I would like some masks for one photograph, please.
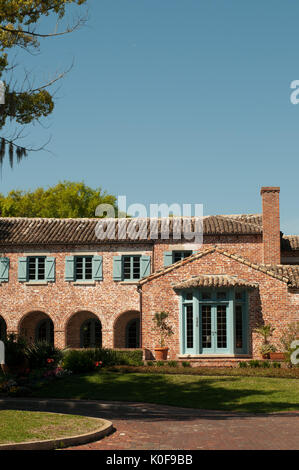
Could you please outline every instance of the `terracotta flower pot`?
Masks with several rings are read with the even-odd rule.
[[[154,347],[155,355],[155,359],[158,360],[167,360],[167,357],[169,348],[167,347],[156,347],[155,349]]]
[[[281,352],[271,352],[270,355],[270,359],[275,360],[281,360],[285,359],[285,354]]]

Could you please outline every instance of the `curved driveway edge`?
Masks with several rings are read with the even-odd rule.
[[[299,420],[299,412],[250,413],[216,410],[203,410],[145,403],[97,401],[93,400],[75,400],[27,398],[9,398],[0,400],[0,409],[22,409],[74,414],[107,419],[113,422],[114,432],[99,441],[73,447],[69,450],[197,450],[299,450],[298,426]]]
[[[0,444],[0,451],[5,450],[50,450],[61,449],[66,447],[83,445],[91,442],[98,441],[104,437],[110,434],[113,430],[113,426],[112,422],[102,418],[95,418],[91,417],[90,419],[94,419],[96,421],[101,421],[101,426],[93,431],[83,434],[69,436],[65,436],[60,438],[37,441],[29,441],[10,444]]]

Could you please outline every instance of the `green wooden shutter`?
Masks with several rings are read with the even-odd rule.
[[[25,282],[28,280],[27,257],[20,257],[18,261],[18,280],[21,282]]]
[[[69,282],[75,280],[75,257],[73,256],[66,256],[65,261],[65,280]]]
[[[173,255],[172,251],[170,252],[164,252],[164,265],[165,267],[170,265],[173,264]]]
[[[122,273],[122,256],[114,256],[113,259],[113,280],[116,281],[122,281],[123,278]]]
[[[103,271],[102,267],[103,265],[103,260],[102,256],[97,255],[92,257],[92,276],[93,280],[103,280]]]
[[[0,282],[8,282],[9,270],[9,258],[5,257],[1,258],[0,259]]]
[[[151,271],[151,256],[142,255],[140,261],[140,278],[142,278],[150,275]]]
[[[47,257],[45,261],[45,279],[50,282],[55,282],[55,258],[53,257]]]

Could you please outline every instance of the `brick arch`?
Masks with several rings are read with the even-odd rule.
[[[19,335],[23,337],[30,343],[36,342],[37,336],[37,328],[41,326],[44,321],[49,321],[48,328],[50,327],[53,336],[54,334],[54,322],[50,315],[42,311],[35,311],[27,312],[20,320],[18,324],[18,331]],[[54,336],[50,341],[50,342],[54,342]]]
[[[65,341],[66,347],[73,348],[77,349],[82,347],[82,333],[81,329],[83,324],[90,320],[94,320],[98,321],[102,328],[102,323],[99,317],[95,313],[85,310],[81,310],[83,311],[78,311],[72,314],[68,319],[66,323],[64,328],[65,336]]]
[[[0,340],[4,340],[6,337],[7,329],[7,325],[5,320],[0,314]]]
[[[113,344],[114,348],[127,348],[127,327],[129,323],[133,320],[140,320],[140,312],[135,310],[131,310],[123,312],[119,315],[117,317],[114,322],[113,327]]]

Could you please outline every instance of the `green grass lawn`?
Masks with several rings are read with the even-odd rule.
[[[74,435],[87,433],[99,428],[104,424],[101,420],[79,416],[71,415],[67,415],[52,413],[6,410],[0,410],[0,444],[5,444],[39,440],[56,439]]]
[[[125,373],[109,372],[103,370],[99,373],[94,373],[70,376],[58,381],[54,381],[33,392],[35,396],[42,397],[63,398],[144,402],[202,409],[253,412],[269,412],[299,410],[299,379],[259,377],[236,377],[180,375],[132,373]]]

